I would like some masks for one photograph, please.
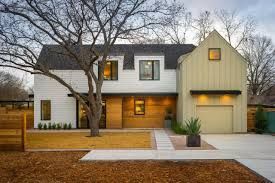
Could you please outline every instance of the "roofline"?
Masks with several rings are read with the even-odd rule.
[[[243,60],[247,65],[247,62],[245,58],[229,43],[215,28],[200,44],[196,47],[195,48],[191,53],[190,51],[190,54],[183,60],[177,63],[180,64],[185,60],[186,60],[192,55],[195,50],[199,48],[202,44],[202,43],[208,39],[209,39],[209,38],[212,34],[217,33],[218,36],[223,39],[226,43],[227,44],[234,50],[235,53],[236,51],[237,55],[238,55],[242,58],[242,62]]]

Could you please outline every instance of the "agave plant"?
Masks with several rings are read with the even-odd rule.
[[[201,125],[201,123],[199,119],[200,118],[192,118],[194,117],[190,118],[192,119],[186,120],[185,124],[186,122],[185,126],[187,133],[187,135],[198,135],[202,132],[200,131]]]

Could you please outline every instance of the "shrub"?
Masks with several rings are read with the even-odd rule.
[[[67,123],[65,123],[64,122],[63,127],[64,130],[67,129]]]
[[[52,125],[50,121],[48,124],[48,129],[52,129]]]
[[[46,130],[47,128],[47,124],[45,122],[43,125],[43,129]]]
[[[257,107],[257,110],[255,114],[255,121],[256,121],[255,123],[256,133],[260,134],[264,133],[267,128],[267,126],[268,126],[266,113],[264,111],[262,106],[258,106],[260,107]]]
[[[61,123],[57,123],[57,129],[60,130],[62,128]]]
[[[186,125],[187,135],[199,135],[201,131],[200,132],[201,124],[199,118],[192,118],[194,117],[190,118],[192,119],[186,120]]]
[[[72,129],[72,124],[70,122],[68,125],[68,129]]]
[[[56,124],[54,122],[52,125],[52,129],[56,129]]]
[[[40,131],[41,130],[43,126],[42,123],[38,123],[38,127]]]
[[[177,134],[181,134],[185,135],[187,131],[186,130],[185,124],[184,126],[183,124],[176,122],[178,121],[174,120],[172,122],[171,129]]]

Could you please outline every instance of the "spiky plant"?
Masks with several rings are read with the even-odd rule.
[[[199,119],[200,118],[193,118],[193,117],[190,119],[185,121],[186,124],[185,125],[187,133],[187,135],[199,135],[201,132],[201,123]]]

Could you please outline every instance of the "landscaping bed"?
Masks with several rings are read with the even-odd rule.
[[[118,161],[112,162],[108,161],[86,162],[80,162],[79,159],[85,155],[85,152],[27,152],[23,153],[17,152],[0,152],[0,182],[224,182],[265,182],[262,178],[254,174],[248,169],[233,160],[211,160],[189,161]]]
[[[100,137],[89,137],[89,132],[49,132],[51,133],[43,132],[27,132],[27,149],[115,149],[131,148],[144,149],[151,149],[151,136],[150,132],[104,132],[100,133]]]

